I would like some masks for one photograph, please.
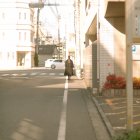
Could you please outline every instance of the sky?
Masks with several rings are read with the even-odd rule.
[[[44,0],[45,4],[46,4],[40,11],[40,20],[43,25],[44,25],[44,29],[50,34],[57,37],[58,35],[58,16],[60,17],[59,24],[60,37],[63,38],[65,37],[66,29],[67,27],[67,30],[72,31],[73,29],[72,30],[73,22],[73,18],[72,20],[73,14],[72,16],[73,12],[73,0]],[[56,3],[60,4],[62,6],[47,6],[47,3],[55,4]],[[35,0],[32,2],[36,2],[39,0]],[[65,6],[62,4],[66,4]]]

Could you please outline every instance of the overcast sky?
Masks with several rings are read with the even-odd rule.
[[[42,21],[45,26],[46,30],[52,34],[54,36],[58,36],[58,16],[60,16],[60,23],[59,25],[61,39],[62,38],[65,36],[65,30],[67,27],[67,30],[72,31],[73,29],[72,30],[73,22],[73,0],[46,0],[45,4],[46,3],[50,3],[53,4],[58,3],[62,6],[47,6],[47,5],[42,8],[40,12],[40,21]],[[67,6],[61,5],[62,4],[68,4]]]

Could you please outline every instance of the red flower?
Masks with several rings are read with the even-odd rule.
[[[116,76],[115,74],[111,74],[107,76],[106,79],[106,80],[103,86],[104,89],[120,89],[125,88],[126,85],[125,78],[120,76]]]

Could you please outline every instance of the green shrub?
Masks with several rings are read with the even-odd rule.
[[[129,131],[131,132],[124,133],[121,135],[114,137],[113,140],[140,140],[140,132],[137,130],[133,130],[135,131]]]
[[[38,59],[38,54],[36,52],[34,58],[34,63],[35,67],[38,67],[39,60]]]

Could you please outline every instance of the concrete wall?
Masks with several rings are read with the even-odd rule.
[[[91,41],[94,42],[97,36],[98,41],[97,44],[97,51],[95,54],[95,50],[92,49],[90,43],[85,43],[89,45],[85,48],[85,53],[85,58],[87,61],[92,58],[92,61],[91,59],[89,64],[89,62],[85,64],[87,70],[84,71],[88,73],[86,73],[85,78],[86,83],[93,88],[98,87],[98,83],[97,79],[99,78],[100,90],[102,89],[103,84],[106,80],[106,76],[110,73],[111,74],[124,75],[125,73],[125,64],[126,60],[125,49],[125,31],[124,33],[125,28],[124,17],[121,15],[116,15],[114,16],[111,12],[109,8],[106,18],[105,14],[107,9],[107,2],[103,0],[100,0],[99,15],[98,19],[97,20],[99,19],[99,26],[96,25],[97,23],[95,19],[97,18],[94,17],[98,16],[94,12],[93,14],[89,12],[88,11],[87,20],[88,19],[92,17],[92,22],[89,21],[86,28],[87,29],[86,36],[95,36],[95,38],[92,38]],[[113,10],[114,14],[118,13],[117,10]],[[90,71],[91,72],[93,73],[91,75]],[[87,23],[88,21],[88,20],[85,22]],[[96,9],[98,9],[97,6]],[[121,13],[118,14],[122,14],[122,12]],[[92,79],[89,78],[92,77]],[[92,83],[89,82],[93,81],[92,82]],[[96,78],[95,76],[96,73]]]
[[[117,15],[118,12],[114,10],[114,14],[108,12],[109,17],[106,18],[101,11],[102,14],[100,14],[100,36],[99,34],[100,40],[100,79],[100,88],[102,88],[102,86],[106,79],[106,77],[108,74],[112,74],[121,75],[125,76],[126,66],[125,67],[126,61],[126,56],[125,31],[125,17],[120,14],[121,15]],[[106,6],[107,5],[102,5],[101,7],[103,10]]]
[[[85,53],[84,58],[84,77],[86,85],[88,88],[92,88],[92,83],[93,85],[92,80],[92,73],[93,75],[92,70],[93,72],[92,67],[92,59],[93,53],[92,49],[93,51],[92,45],[90,45],[86,47],[84,51],[85,52],[84,55]]]
[[[109,73],[119,75],[124,75],[125,73],[126,67],[125,69],[126,57],[126,52],[125,54],[126,47],[125,43],[124,24],[124,19],[123,17],[120,17],[116,18],[111,18],[105,19],[104,17],[102,24],[101,22],[100,37],[100,77],[101,87],[104,82],[106,78],[106,77]]]

